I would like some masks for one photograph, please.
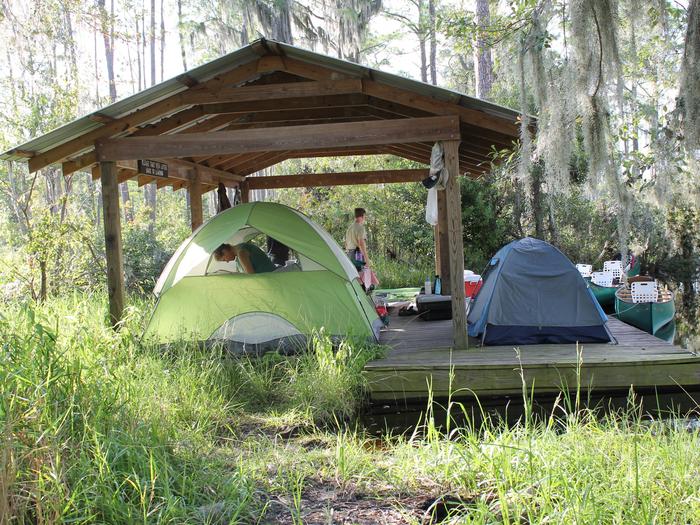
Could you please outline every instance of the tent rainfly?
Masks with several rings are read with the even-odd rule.
[[[321,330],[335,338],[354,337],[376,342],[381,323],[371,302],[360,286],[357,271],[339,246],[328,233],[302,213],[280,204],[257,202],[233,207],[210,219],[183,242],[164,269],[154,291],[159,299],[146,330],[146,338],[162,344],[188,340],[222,343],[232,350],[258,353],[268,349],[294,349],[314,333]],[[296,263],[268,273],[248,274],[238,272],[234,263],[217,262],[213,257],[214,250],[223,243],[238,244],[262,234],[270,236],[296,253]]]

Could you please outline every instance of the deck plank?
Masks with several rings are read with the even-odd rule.
[[[369,382],[371,397],[376,400],[399,399],[425,399],[430,388],[434,396],[444,396],[450,391],[460,391],[469,395],[515,395],[521,392],[524,378],[529,389],[534,385],[536,393],[558,392],[566,385],[578,384],[586,388],[601,390],[623,390],[633,385],[639,387],[670,387],[682,385],[700,385],[700,357],[692,352],[666,342],[611,317],[607,325],[618,343],[577,345],[567,344],[509,346],[480,347],[478,340],[470,339],[468,349],[452,350],[452,321],[423,321],[416,317],[391,316],[390,326],[381,333],[380,342],[390,348],[383,358],[367,363],[364,372]]]

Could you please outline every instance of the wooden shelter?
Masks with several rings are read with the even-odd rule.
[[[5,160],[26,160],[32,172],[60,162],[65,176],[78,170],[90,170],[102,183],[110,314],[114,323],[122,317],[124,289],[118,183],[135,178],[140,185],[155,181],[158,187],[186,188],[190,194],[192,229],[202,224],[202,194],[222,184],[240,188],[244,202],[252,189],[421,181],[427,174],[427,169],[382,170],[351,173],[324,173],[261,177],[254,174],[287,158],[390,154],[429,165],[432,145],[439,140],[444,144],[446,166],[451,176],[446,189],[439,192],[439,222],[436,233],[438,275],[442,275],[445,293],[452,292],[454,347],[465,347],[467,342],[463,279],[463,246],[460,194],[456,175],[477,177],[489,170],[492,148],[510,148],[518,136],[517,112],[461,94],[262,38],[235,52],[120,101],[0,155]],[[152,166],[167,168],[167,176]]]

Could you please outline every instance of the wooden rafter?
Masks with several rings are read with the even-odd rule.
[[[259,152],[241,155],[233,159],[226,160],[218,165],[225,169],[230,170],[237,173],[239,169],[243,169],[246,167],[250,167],[251,164],[271,156],[279,156],[280,152],[276,152],[262,151],[264,152]]]
[[[202,106],[196,106],[178,112],[151,125],[146,126],[134,131],[130,136],[148,136],[157,135],[170,132],[191,124],[197,120],[208,116],[204,111]]]
[[[519,130],[516,122],[506,122],[502,119],[474,109],[464,107],[458,104],[461,95],[455,94],[452,101],[442,101],[404,89],[380,83],[370,79],[362,79],[362,92],[370,96],[422,110],[438,115],[456,115],[466,122],[477,125],[482,128],[495,131],[513,137],[519,137]],[[288,57],[285,61],[285,71],[315,80],[326,80],[329,76],[329,70],[323,67],[302,62]]]
[[[236,169],[240,174],[246,176],[264,169],[279,163],[287,159],[289,156],[289,152],[277,152],[276,154],[272,154],[247,165],[238,167]]]

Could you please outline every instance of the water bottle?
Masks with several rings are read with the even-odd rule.
[[[432,294],[432,289],[430,277],[426,277],[426,278],[424,286],[425,294],[428,295]]]
[[[434,289],[435,287],[434,293],[437,295],[441,295],[441,280],[438,274],[435,277],[435,284]]]

